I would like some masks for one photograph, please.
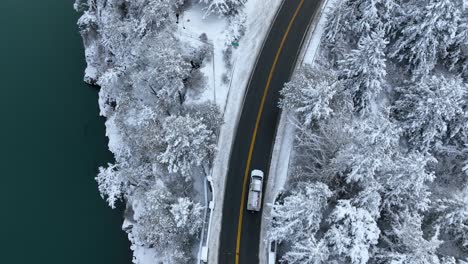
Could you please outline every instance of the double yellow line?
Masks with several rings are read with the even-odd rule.
[[[243,182],[243,186],[241,200],[239,215],[237,233],[236,250],[235,263],[239,264],[240,245],[243,219],[245,199],[245,195],[247,183],[253,151],[255,144],[257,133],[265,102],[266,98],[270,85],[276,66],[278,59],[291,28],[305,0],[301,0],[292,17],[289,23],[285,33],[282,39],[279,47],[277,51],[271,68],[268,77],[267,81],[261,101],[260,107],[257,116],[254,130],[249,150],[245,172]]]

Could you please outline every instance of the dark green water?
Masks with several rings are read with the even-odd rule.
[[[121,231],[122,212],[110,209],[99,196],[94,178],[98,167],[113,159],[107,148],[103,120],[98,117],[97,90],[87,86],[82,82],[84,63],[82,43],[76,27],[77,16],[72,7],[72,0],[2,0],[0,6],[0,173],[1,177],[0,188],[0,264],[127,264],[132,262],[126,235]]]

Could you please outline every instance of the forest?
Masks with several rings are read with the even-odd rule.
[[[96,178],[100,194],[113,209],[122,201],[126,206],[124,227],[129,235],[133,250],[140,248],[152,249],[158,257],[150,263],[188,263],[194,261],[193,248],[199,241],[205,207],[200,198],[201,192],[194,186],[201,183],[209,173],[216,150],[217,136],[222,120],[218,106],[209,101],[198,103],[189,102],[187,98],[202,93],[206,80],[198,67],[211,57],[209,48],[205,45],[194,46],[184,42],[175,34],[180,13],[190,5],[200,4],[205,7],[206,13],[228,18],[233,16],[243,4],[244,0],[208,0],[196,1],[174,0],[76,0],[73,8],[82,13],[78,24],[84,43],[87,66],[85,74],[85,82],[100,87],[99,100],[100,114],[106,118],[106,133],[109,139],[109,149],[114,154],[115,162],[99,169],[99,173]],[[146,263],[135,254],[133,263]]]
[[[465,0],[342,0],[337,2],[329,14],[318,57],[314,64],[301,67],[283,89],[280,107],[292,113],[292,121],[296,129],[292,162],[290,166],[287,187],[273,205],[272,222],[269,238],[280,242],[282,262],[303,264],[340,263],[363,264],[451,264],[468,262],[468,92],[468,6]]]

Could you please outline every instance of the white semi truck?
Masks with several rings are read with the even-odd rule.
[[[247,204],[247,210],[250,211],[260,211],[261,207],[262,195],[263,180],[264,174],[261,170],[253,170],[251,173],[251,177],[249,190]]]

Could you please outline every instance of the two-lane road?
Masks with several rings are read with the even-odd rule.
[[[219,252],[218,264],[253,264],[259,262],[259,255],[261,212],[251,213],[246,211],[246,203],[248,192],[249,178],[251,169],[259,169],[265,171],[265,187],[270,163],[270,159],[280,112],[278,108],[279,93],[285,82],[289,81],[295,65],[307,28],[317,13],[322,0],[285,0],[270,30],[247,88],[242,111],[231,153],[225,190]]]

